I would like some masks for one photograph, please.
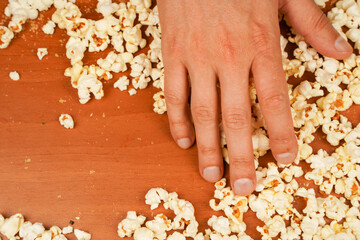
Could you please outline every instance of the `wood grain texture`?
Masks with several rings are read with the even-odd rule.
[[[130,97],[127,92],[121,92],[111,86],[120,75],[116,73],[113,79],[104,84],[105,96],[102,100],[93,100],[82,106],[78,101],[77,90],[72,88],[69,79],[63,75],[64,69],[70,66],[70,62],[65,56],[65,44],[68,38],[62,30],[57,29],[53,36],[46,35],[40,30],[55,9],[40,14],[40,19],[28,22],[25,26],[25,30],[16,37],[8,48],[0,51],[0,181],[1,185],[0,202],[0,212],[7,217],[20,211],[30,222],[42,222],[48,227],[55,225],[63,227],[71,220],[75,221],[74,227],[88,231],[93,234],[93,239],[117,239],[117,223],[124,218],[128,210],[135,210],[149,218],[153,214],[144,202],[145,193],[152,187],[163,187],[170,191],[177,191],[180,197],[188,200],[194,204],[201,231],[205,229],[207,219],[214,213],[207,204],[213,194],[213,185],[204,181],[198,173],[196,148],[185,151],[178,148],[171,138],[166,115],[158,115],[152,112],[152,96],[157,90],[150,87]],[[98,18],[94,11],[96,0],[77,0],[86,17]],[[68,130],[59,125],[58,118],[62,112],[71,114],[75,121],[75,129]],[[250,212],[245,218],[248,225],[248,233],[255,237],[257,221]],[[348,114],[354,123],[360,122],[359,107],[353,107]],[[38,47],[47,47],[50,53],[41,61],[37,59],[36,52]],[[86,54],[85,63],[94,63],[99,56],[106,56],[106,52],[98,54]],[[16,82],[9,78],[8,73],[15,70],[20,73],[21,79]],[[0,1],[1,17],[8,1]],[[0,24],[7,24],[8,19],[3,17]],[[60,103],[58,99],[65,99],[66,103]],[[32,159],[26,164],[25,159]]]

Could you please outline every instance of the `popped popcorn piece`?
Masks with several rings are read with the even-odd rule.
[[[136,229],[134,233],[134,240],[153,240],[154,238],[154,233],[150,230],[148,228],[142,227],[137,229]]]
[[[69,234],[73,232],[73,227],[71,225],[64,227],[62,230],[62,234],[65,234],[63,235]]]
[[[114,88],[118,88],[120,91],[124,91],[128,89],[127,88],[130,82],[127,76],[123,76],[119,78],[114,84]]]
[[[138,92],[133,88],[131,88],[128,92],[130,96],[134,95]]]
[[[324,124],[322,127],[322,131],[327,135],[326,139],[331,145],[335,146],[339,145],[339,141],[345,138],[348,133],[352,130],[352,127],[351,122],[349,122],[347,118],[341,115],[340,116],[340,121],[336,120],[333,120],[329,122]]]
[[[167,233],[166,235],[166,231],[168,231],[172,230],[172,222],[163,214],[157,214],[152,221],[148,221],[145,223],[146,227],[152,231],[153,232],[156,239],[161,240],[166,239]]]
[[[14,215],[9,218],[5,219],[3,223],[0,226],[0,233],[7,237],[8,239],[12,239],[19,231],[21,226],[24,222],[24,217],[20,214],[19,213]]]
[[[7,48],[11,41],[14,37],[14,33],[8,28],[4,26],[0,26],[0,49],[2,49]]]
[[[216,232],[221,234],[222,235],[229,235],[231,232],[230,227],[230,223],[228,219],[222,216],[218,217],[214,215],[208,220],[208,225],[213,228]]]
[[[68,114],[61,114],[59,118],[59,121],[61,125],[68,129],[70,129],[74,128],[74,122],[72,117]]]
[[[178,232],[174,232],[174,233],[170,235],[167,239],[168,240],[186,240],[186,237],[182,234]]]
[[[84,56],[84,54],[88,46],[88,42],[86,40],[82,40],[78,38],[70,37],[67,43],[66,44],[66,57],[71,60],[71,64],[74,65],[82,60]]]
[[[348,90],[350,94],[351,98],[355,104],[360,104],[360,80],[357,78],[355,79],[349,83],[348,88]]]
[[[47,48],[38,48],[37,51],[37,55],[40,61],[41,59],[42,61],[43,57],[45,57],[48,53],[48,52]]]
[[[167,111],[165,99],[164,92],[162,91],[159,92],[153,95],[154,102],[155,101],[153,105],[154,109],[153,109],[155,113],[161,114],[165,113]]]
[[[19,230],[19,236],[24,239],[34,239],[41,236],[45,231],[45,229],[41,223],[35,223],[33,224],[27,221],[22,224]]]
[[[20,76],[18,72],[16,71],[12,71],[14,72],[10,72],[9,76],[11,80],[12,79],[14,81],[18,81],[20,78]]]
[[[43,32],[46,34],[50,35],[54,34],[56,25],[53,21],[49,20],[42,28]]]
[[[118,224],[118,233],[119,237],[123,238],[124,237],[131,237],[137,229],[141,228],[141,225],[143,225],[145,221],[146,218],[145,217],[140,215],[138,216],[137,216],[135,211],[130,211],[127,213],[127,217]]]
[[[74,233],[77,239],[80,240],[90,240],[91,238],[91,234],[84,231],[78,229],[74,229]]]

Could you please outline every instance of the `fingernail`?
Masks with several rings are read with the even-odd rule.
[[[335,47],[337,51],[342,52],[352,52],[353,50],[351,46],[343,37],[339,36],[335,42]]]
[[[183,138],[178,140],[177,139],[177,143],[180,148],[185,149],[189,148],[192,144],[191,140],[188,138]]]
[[[239,179],[234,182],[234,192],[238,195],[245,196],[249,195],[253,192],[254,188],[254,184],[252,180],[247,178],[241,178],[243,179]]]
[[[205,179],[206,180],[210,182],[214,182],[218,181],[221,177],[221,172],[219,167],[213,166],[212,167],[208,167],[203,170],[203,176]]]
[[[293,153],[284,153],[276,155],[276,160],[282,163],[291,163],[296,157],[297,156]]]

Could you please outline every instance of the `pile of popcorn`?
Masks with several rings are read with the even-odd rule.
[[[154,95],[154,111],[160,114],[164,113],[166,109],[163,91],[164,85],[164,72],[161,53],[161,32],[157,6],[152,8],[152,0],[132,0],[127,3],[114,3],[110,0],[98,0],[96,11],[104,17],[96,21],[82,17],[82,13],[72,0],[9,0],[9,4],[5,9],[5,15],[12,18],[7,27],[0,25],[0,49],[8,47],[15,34],[22,31],[24,23],[29,19],[36,19],[40,11],[48,10],[53,5],[56,9],[51,18],[42,28],[44,34],[53,34],[56,27],[65,30],[69,38],[66,44],[66,56],[71,62],[71,66],[65,70],[65,76],[70,77],[72,86],[77,89],[80,103],[84,104],[90,100],[92,94],[96,100],[104,97],[103,82],[113,78],[112,73],[118,73],[127,71],[131,67],[130,79],[123,75],[113,85],[123,91],[128,90],[130,95],[136,94],[138,89],[144,89],[151,83],[162,91]],[[93,52],[105,51],[110,45],[113,49],[105,59],[98,59],[97,65],[84,66],[82,60],[86,51]],[[148,45],[141,30],[142,26],[147,26],[144,34],[152,39],[147,54],[135,54]],[[40,48],[37,53],[40,60],[47,54],[47,48]]]
[[[151,189],[146,196],[146,202],[154,210],[162,201],[165,208],[174,211],[176,218],[170,219],[163,214],[159,214],[149,221],[133,212],[128,212],[127,218],[119,224],[118,233],[120,237],[133,237],[137,239],[183,239],[190,237],[197,240],[240,239],[252,239],[246,235],[246,224],[243,220],[243,214],[251,209],[265,225],[256,227],[263,240],[278,237],[282,239],[360,239],[360,126],[350,122],[342,113],[354,104],[360,104],[360,55],[353,54],[348,59],[341,61],[321,56],[290,26],[290,34],[280,37],[283,67],[287,80],[291,78],[302,78],[305,72],[313,73],[314,81],[304,79],[298,86],[288,85],[288,90],[292,115],[299,148],[298,155],[293,165],[284,165],[271,162],[265,167],[259,166],[259,158],[269,151],[269,140],[264,119],[261,113],[254,84],[251,79],[249,89],[251,98],[254,158],[258,183],[255,193],[247,197],[235,196],[226,183],[224,179],[215,184],[214,199],[210,200],[211,209],[224,212],[224,216],[210,218],[208,222],[210,228],[203,233],[198,233],[198,223],[195,218],[193,204],[178,197],[177,193],[169,193],[161,188]],[[63,73],[70,78],[72,86],[77,89],[80,103],[85,104],[93,97],[100,100],[104,95],[103,82],[113,78],[113,74],[131,70],[130,76],[122,76],[114,83],[114,87],[133,95],[150,84],[161,90],[154,95],[154,111],[161,114],[167,111],[164,96],[164,71],[161,53],[161,32],[157,6],[153,6],[151,0],[129,0],[128,2],[114,3],[110,0],[98,0],[96,11],[104,16],[99,20],[84,19],[74,0],[10,0],[5,12],[11,19],[7,27],[0,25],[0,48],[6,48],[17,33],[21,31],[27,19],[35,19],[39,12],[54,6],[56,10],[49,21],[41,28],[45,34],[53,34],[56,27],[65,30],[69,36],[66,46],[66,55],[72,65]],[[338,0],[326,14],[334,27],[343,37],[353,43],[357,53],[360,49],[360,2],[353,0]],[[310,145],[315,139],[314,134],[318,129],[322,130],[328,143],[338,148],[332,153],[321,150],[315,153]],[[97,60],[97,64],[87,66],[82,63],[86,51],[93,52],[103,51],[109,47],[114,48],[105,58]],[[299,186],[299,177],[318,185],[318,191]],[[59,120],[65,127],[72,128],[74,124],[70,115],[62,115]],[[222,130],[221,140],[224,159],[228,162],[228,155],[225,135]],[[300,211],[293,206],[295,199],[303,198],[307,206]],[[285,50],[290,45],[296,46],[291,58]],[[328,4],[329,0],[314,0],[322,8]],[[47,49],[38,49],[39,59],[46,55]],[[304,171],[299,162],[308,164],[311,171]],[[149,49],[146,54],[137,52],[148,45]],[[166,232],[181,229],[181,233],[177,231],[170,235]],[[144,34],[151,42],[147,43]],[[287,20],[280,16],[280,20]]]
[[[46,230],[42,223],[33,223],[26,221],[22,215],[18,213],[8,218],[4,218],[0,213],[0,233],[8,239],[11,240],[19,239],[30,240],[67,240],[66,235],[73,233],[78,240],[90,240],[92,235],[79,229],[75,229],[70,225],[63,228],[62,229],[57,226],[53,226],[48,230]]]

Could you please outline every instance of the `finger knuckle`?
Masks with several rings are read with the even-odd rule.
[[[263,106],[262,110],[265,111],[270,111],[275,113],[279,113],[282,111],[286,110],[286,107],[288,107],[288,104],[286,104],[287,100],[286,96],[284,94],[280,93],[266,93],[262,95]]]
[[[275,136],[271,137],[272,144],[279,146],[286,146],[288,148],[292,146],[293,146],[293,139],[291,137],[284,135],[280,136]]]
[[[172,56],[171,55],[179,56],[183,51],[183,45],[179,37],[175,36],[169,36],[167,37],[163,37],[162,44],[162,46],[164,54]]]
[[[216,147],[212,146],[210,146],[198,145],[198,151],[200,155],[207,157],[212,157],[217,155],[218,153],[218,149]]]
[[[242,108],[233,108],[235,109],[224,110],[223,113],[223,118],[224,126],[229,129],[232,130],[238,130],[245,129],[250,127],[250,113]]]
[[[172,129],[176,131],[180,131],[186,129],[188,126],[188,121],[184,119],[170,119],[169,117],[169,121],[171,128],[172,126]]]
[[[251,157],[241,156],[235,156],[230,158],[230,166],[233,168],[238,169],[242,169],[246,166],[247,168],[253,159]]]
[[[164,92],[166,103],[170,105],[176,105],[174,106],[184,105],[186,103],[187,99],[176,91],[167,90]]]
[[[194,116],[194,121],[198,123],[205,123],[212,122],[216,120],[216,113],[214,109],[212,107],[204,105],[199,105],[201,106],[195,106],[192,108],[193,118]]]
[[[236,46],[234,38],[229,35],[231,34],[227,31],[222,31],[222,32],[220,35],[219,33],[217,38],[218,48],[218,53],[220,57],[226,61],[228,61],[232,62],[236,59],[237,55],[237,46]]]
[[[275,38],[275,34],[272,32],[274,31],[266,30],[270,28],[265,25],[266,24],[259,23],[255,23],[253,28],[252,35],[252,44],[257,53],[263,55],[272,55],[271,53],[273,49],[273,43]]]
[[[310,15],[309,22],[313,27],[313,30],[315,31],[310,31],[306,34],[304,34],[305,39],[309,34],[313,34],[313,32],[319,32],[325,29],[329,25],[329,21],[328,20],[324,14],[315,14],[311,16]]]

